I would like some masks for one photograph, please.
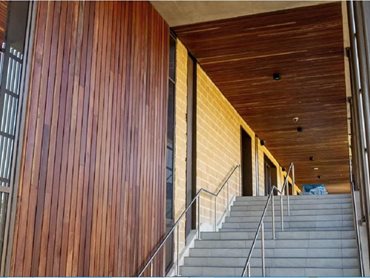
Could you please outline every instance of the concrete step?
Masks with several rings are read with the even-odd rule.
[[[283,221],[325,221],[329,220],[334,221],[334,220],[338,221],[341,220],[352,221],[353,219],[353,214],[345,214],[327,215],[323,214],[325,215],[316,215],[304,216],[284,215],[283,219],[285,220]],[[225,222],[231,223],[252,222],[256,222],[260,221],[261,217],[261,216],[230,216],[225,218]],[[271,215],[267,215],[266,217],[265,215],[265,222],[270,222],[272,221],[272,217]],[[280,216],[275,216],[275,221],[279,221],[281,220]]]
[[[357,244],[356,239],[311,239],[302,241],[293,239],[288,239],[272,240],[265,238],[265,247],[268,248],[356,248]],[[250,248],[252,243],[252,239],[248,240],[196,240],[194,248],[217,248],[215,249],[226,248],[230,249],[233,248]],[[260,246],[260,240],[257,240],[256,245],[257,247]]]
[[[299,258],[289,257],[285,258],[265,257],[265,263],[266,267],[300,267],[304,268],[311,267],[329,268],[327,267],[344,268],[350,268],[359,267],[359,262],[357,258],[327,258],[323,257],[315,258]],[[187,257],[185,259],[184,266],[206,266],[229,267],[244,267],[246,261],[245,257],[232,258],[228,257]],[[262,262],[261,258],[252,257],[251,262],[252,267],[262,267]]]
[[[322,210],[329,209],[351,209],[353,204],[349,203],[345,203],[341,204],[335,203],[337,204],[294,204],[290,205],[290,207],[291,211],[296,210],[303,210],[318,209]],[[231,209],[231,210],[236,211],[258,211],[262,212],[264,208],[264,204],[260,204],[262,205],[233,205]],[[281,209],[280,208],[280,204],[276,202],[275,205],[275,210]],[[287,209],[286,204],[287,206],[286,201],[284,204],[284,211],[286,212]]]
[[[347,268],[343,269],[337,268],[317,268],[313,267],[307,268],[292,268],[281,267],[277,268],[266,268],[265,271],[266,276],[280,276],[287,277],[310,276],[329,276],[333,277],[340,276],[360,276],[360,272],[358,268]],[[241,276],[243,268],[227,267],[196,267],[192,266],[188,267],[186,266],[180,268],[180,272],[182,276],[213,276],[217,277],[224,276]],[[251,276],[262,276],[261,268],[251,267]]]
[[[279,197],[276,198],[275,211],[276,239],[272,240],[272,226],[271,207],[267,212],[265,220],[265,250],[266,276],[360,276],[356,236],[353,225],[352,203],[351,195],[347,194],[339,195],[311,196],[290,196],[291,215],[287,216],[287,202],[284,196],[284,231],[280,231],[280,206]],[[194,245],[180,270],[182,276],[240,276],[251,247],[255,234],[267,197],[237,197],[231,209],[230,215],[226,217],[221,229],[217,232],[201,232],[201,240],[195,240]],[[261,241],[259,237],[256,243],[251,262],[251,276],[261,276]]]
[[[284,228],[284,231],[352,231],[354,230],[353,226],[349,226],[343,227],[345,226],[341,227],[312,227],[302,228],[296,227]],[[246,232],[256,231],[256,227],[250,228],[222,228],[218,230],[223,232],[227,231],[231,231]],[[276,231],[281,231],[281,230],[280,222],[276,227]],[[270,227],[265,228],[265,232],[269,231],[270,233],[272,229],[271,227]]]
[[[283,248],[277,248],[273,249],[265,249],[265,257],[284,258],[290,257],[303,258],[316,258],[320,257],[335,258],[350,258],[356,257],[357,259],[358,253],[357,248],[293,248],[289,249]],[[246,258],[248,256],[250,249],[225,249],[203,248],[191,248],[190,251],[190,256],[193,257],[242,257]],[[261,248],[255,248],[253,252],[253,257],[261,257]]]
[[[335,215],[340,214],[338,215],[347,214],[352,214],[353,212],[352,208],[347,208],[341,209],[343,208],[329,209],[317,209],[311,208],[313,209],[305,210],[290,210],[291,216],[306,216],[327,215]],[[250,216],[259,216],[259,218],[262,214],[262,210],[258,211],[259,210],[231,210],[230,215],[231,216],[239,216],[243,217]],[[276,210],[275,211],[275,216],[279,216],[280,214],[280,208]],[[267,217],[272,215],[271,209],[269,209],[266,213]],[[287,214],[286,207],[284,210],[284,216],[288,215]]]
[[[282,232],[280,231],[276,231],[275,234],[276,239],[295,239],[299,240],[316,239],[355,239],[356,235],[354,231],[322,231],[324,232],[316,231],[286,231]],[[230,232],[221,231],[219,232],[201,232],[201,239],[204,240],[208,239],[217,240],[222,240],[227,239],[231,240],[240,239],[254,239],[255,235],[255,231],[245,232],[232,231]],[[273,233],[270,231],[265,232],[265,238],[271,238]]]
[[[284,221],[284,226],[286,229],[293,228],[322,228],[345,227],[353,227],[353,221],[349,220],[329,220],[325,221]],[[256,229],[258,225],[258,222],[254,222],[236,223],[225,222],[224,224],[223,222],[222,228],[254,228]],[[272,222],[266,222],[265,225],[266,228],[272,228]],[[280,223],[276,222],[276,226],[280,225],[278,224]]]
[[[325,195],[290,195],[290,198],[301,199],[299,200],[306,199],[311,199],[315,200],[326,199],[334,199],[351,198],[351,194],[329,194]],[[236,201],[243,200],[267,200],[267,196],[237,196],[236,199]],[[286,198],[286,196],[283,197]]]
[[[293,205],[300,204],[337,204],[352,203],[352,202],[351,198],[331,199],[316,199],[318,200],[312,199],[306,199],[290,198],[290,204],[295,204]],[[233,204],[234,205],[262,205],[266,203],[267,199],[265,200],[257,200],[243,199],[241,200],[235,200]],[[275,204],[276,203],[280,203],[280,197],[274,197]],[[283,198],[283,203],[287,203],[287,199]]]

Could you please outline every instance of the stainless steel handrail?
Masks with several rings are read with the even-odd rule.
[[[177,220],[172,227],[161,241],[158,246],[145,264],[141,271],[139,272],[138,277],[141,277],[150,265],[151,267],[151,277],[153,271],[152,267],[152,263],[154,259],[159,252],[176,229],[177,227],[177,251],[176,270],[177,276],[179,273],[179,254],[178,256],[179,250],[179,224],[182,219],[195,202],[197,202],[197,230],[198,240],[200,237],[200,199],[201,193],[205,193],[214,197],[215,199],[215,212],[214,210],[215,217],[214,222],[215,220],[215,231],[217,227],[217,219],[216,215],[217,211],[217,198],[220,193],[227,184],[227,189],[228,189],[229,180],[237,169],[241,166],[236,164],[231,170],[219,188],[215,193],[211,192],[206,189],[202,188],[197,192],[195,196],[189,204],[185,209],[180,215]],[[227,199],[228,199],[229,192],[227,190]],[[227,200],[227,205],[228,207],[229,201]]]
[[[364,277],[364,265],[362,253],[362,248],[359,231],[358,226],[359,221],[357,215],[357,207],[355,198],[355,194],[354,185],[352,181],[351,186],[351,193],[353,206],[354,222],[355,229],[357,242],[359,257],[360,262],[360,266],[361,276]]]
[[[280,190],[275,186],[273,186],[271,191],[268,196],[265,206],[254,237],[247,259],[242,272],[241,276],[244,277],[246,272],[247,272],[249,278],[251,274],[250,271],[251,266],[250,263],[252,256],[258,237],[260,230],[261,232],[261,248],[262,270],[262,276],[265,276],[265,269],[264,230],[264,219],[269,205],[271,200],[272,218],[272,239],[275,239],[275,217],[274,194],[277,191],[280,195],[280,206],[281,230],[284,231],[284,223],[283,216],[284,212],[283,205],[283,195],[286,189],[287,184],[289,184],[289,177],[292,172],[292,187],[295,183],[295,173],[294,165],[292,162],[290,165],[281,190]],[[287,188],[287,202],[288,206],[287,207],[288,215],[290,215],[289,192],[289,188]]]

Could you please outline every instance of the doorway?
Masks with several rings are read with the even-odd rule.
[[[275,184],[276,187],[277,183],[277,169],[276,167],[269,158],[265,155],[264,156],[264,168],[265,188],[265,193],[266,197],[271,192],[272,188]],[[277,192],[274,192],[274,195],[277,195]]]
[[[245,130],[241,127],[241,167],[242,189],[242,196],[253,196],[253,192],[252,171],[252,142],[251,138]]]

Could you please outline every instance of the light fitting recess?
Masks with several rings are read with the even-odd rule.
[[[273,79],[276,80],[281,80],[281,74],[278,72],[274,72],[273,75]]]

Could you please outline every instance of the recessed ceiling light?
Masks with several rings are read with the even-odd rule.
[[[274,72],[273,75],[273,79],[276,80],[281,80],[281,74],[278,72]]]
[[[299,117],[294,117],[293,120],[293,122],[298,122],[299,121]]]
[[[314,171],[315,169],[316,171],[320,169],[318,167],[314,167]]]

